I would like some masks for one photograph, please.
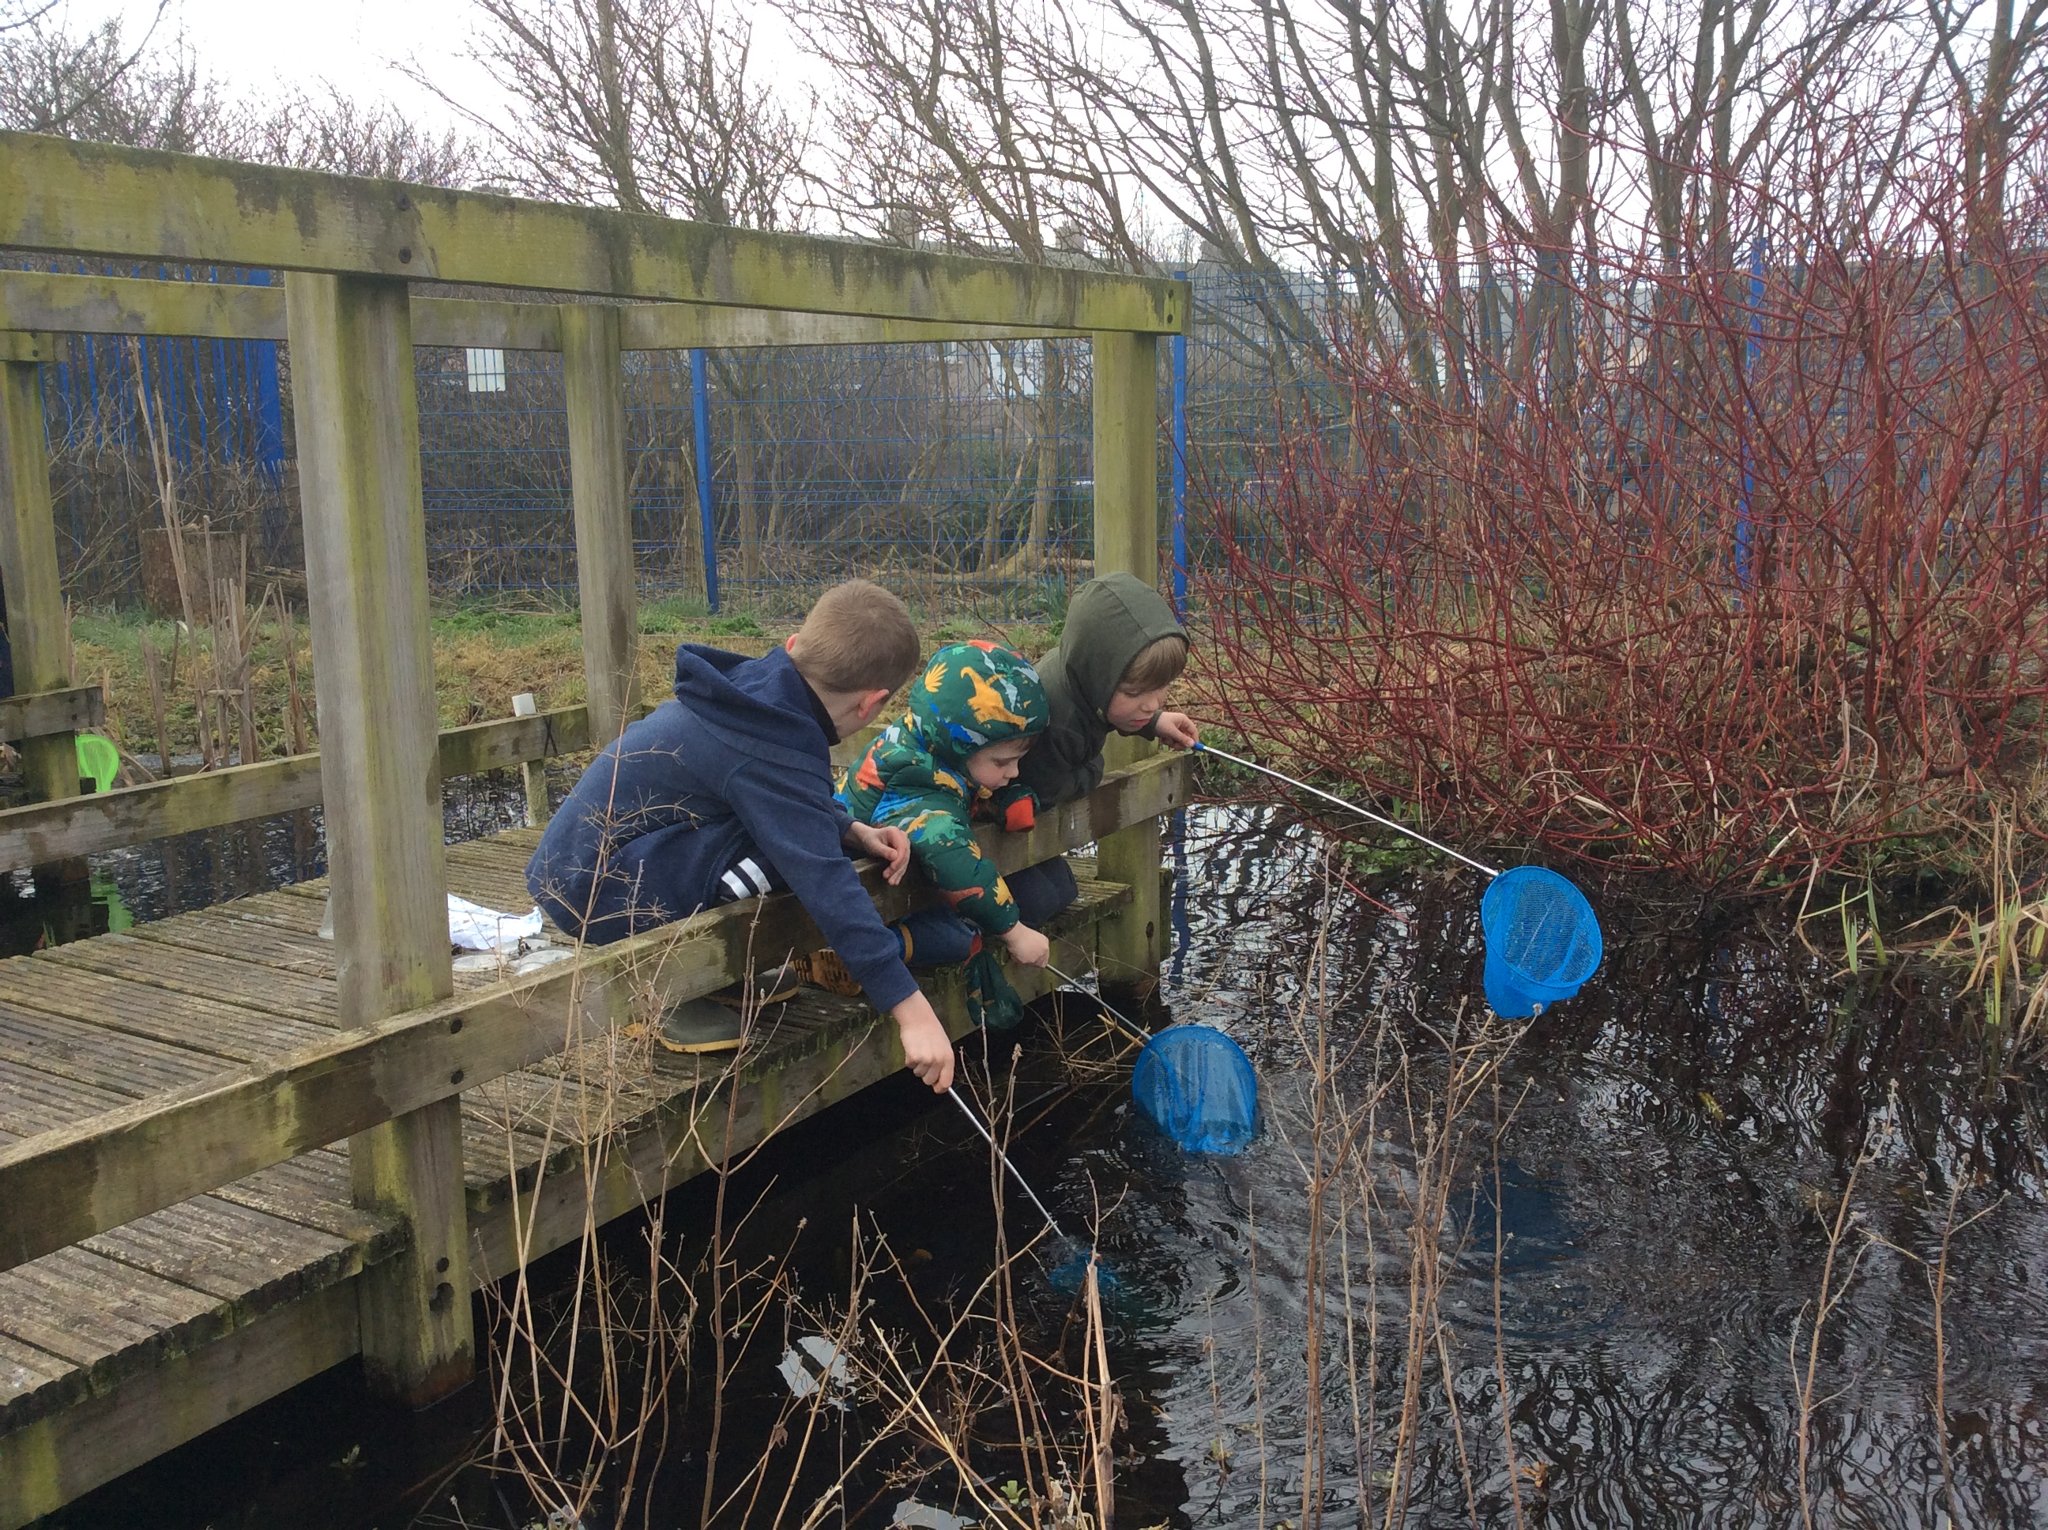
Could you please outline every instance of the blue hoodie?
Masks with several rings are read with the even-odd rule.
[[[852,822],[834,798],[828,719],[785,649],[754,659],[691,643],[676,652],[676,699],[631,725],[591,763],[551,820],[527,868],[527,887],[558,927],[593,944],[607,944],[730,900],[720,879],[744,857],[757,853],[769,863],[777,884],[792,890],[877,1008],[887,1011],[916,991],[897,936],[884,925],[841,843]]]

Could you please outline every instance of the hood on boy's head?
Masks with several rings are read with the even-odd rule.
[[[1141,651],[1161,637],[1187,635],[1165,600],[1148,584],[1125,571],[1101,575],[1082,586],[1070,601],[1058,646],[1063,670],[1086,707],[1101,722],[1125,671]]]
[[[1050,713],[1036,669],[1019,653],[979,639],[941,648],[910,685],[909,713],[918,733],[935,758],[956,766],[982,747],[1014,738],[1034,736],[1046,728]]]

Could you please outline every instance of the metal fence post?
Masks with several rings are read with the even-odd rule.
[[[1754,462],[1748,434],[1745,429],[1742,447],[1742,481],[1734,548],[1735,571],[1739,589],[1748,589],[1752,584],[1753,531],[1752,508]],[[1761,356],[1761,331],[1764,284],[1765,242],[1760,238],[1753,243],[1750,266],[1749,299],[1751,307],[1749,333],[1745,346],[1743,371],[1745,380],[1752,375]],[[1745,406],[1745,416],[1752,412]]]
[[[716,614],[720,606],[717,563],[717,545],[712,490],[712,466],[710,441],[707,354],[701,347],[690,351],[695,464],[703,564],[704,590],[709,611]]]

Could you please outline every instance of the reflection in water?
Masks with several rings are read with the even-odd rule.
[[[1894,1525],[2048,1523],[2042,1466],[2048,1395],[2048,1231],[2034,1103],[2007,1080],[1979,1089],[1973,1056],[1944,1050],[1954,1018],[1911,983],[1840,984],[1755,924],[1688,938],[1648,924],[1614,941],[1609,968],[1579,1000],[1524,1030],[1503,1062],[1498,1161],[1480,1119],[1452,1202],[1436,1332],[1426,1353],[1408,1522],[1511,1521],[1499,1381],[1504,1366],[1523,1514],[1548,1525],[1799,1524],[1798,1387],[1814,1362],[1806,1476],[1815,1523]],[[1409,1208],[1427,1171],[1428,1115],[1407,1105],[1444,1085],[1444,1035],[1478,987],[1477,888],[1462,874],[1424,873],[1372,891],[1399,920],[1330,892],[1315,839],[1259,813],[1198,813],[1184,849],[1192,939],[1166,990],[1176,1016],[1231,1030],[1261,1060],[1269,1133],[1241,1160],[1183,1160],[1137,1139],[1113,1144],[1132,1189],[1117,1223],[1119,1267],[1148,1271],[1160,1300],[1129,1344],[1134,1363],[1165,1380],[1145,1397],[1191,1488],[1181,1517],[1230,1525],[1300,1517],[1311,1426],[1324,1435],[1323,1512],[1383,1514],[1401,1406],[1412,1268]],[[1304,1166],[1315,1162],[1313,1048],[1363,1043],[1333,1087],[1355,1105],[1374,1099],[1369,1216],[1354,1200],[1310,1226]],[[1322,1406],[1306,1397],[1307,1262],[1322,1243]],[[1852,1199],[1832,1278],[1847,1294],[1810,1344],[1832,1225],[1845,1193]],[[1940,1365],[1930,1281],[1941,1262],[1953,1194]],[[1312,944],[1328,911],[1329,961],[1313,975]],[[1938,1371],[1947,1418],[1940,1438],[1931,1419]],[[1376,1096],[1404,1057],[1406,1089]],[[1102,1152],[1073,1160],[1101,1182]]]

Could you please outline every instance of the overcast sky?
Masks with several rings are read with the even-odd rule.
[[[451,126],[457,120],[445,105],[394,67],[411,59],[432,70],[443,89],[479,110],[486,110],[496,93],[486,78],[463,58],[471,28],[469,0],[185,0],[171,0],[158,24],[160,37],[183,33],[204,63],[231,85],[263,92],[281,81],[308,86],[330,81],[354,98],[391,100],[424,125]],[[799,52],[788,40],[779,15],[767,6],[741,0],[726,7],[728,15],[749,17],[755,28],[756,66],[765,80],[791,68],[805,72]],[[156,0],[62,0],[72,29],[82,30],[111,15],[120,17],[131,40],[140,36],[156,12]]]

